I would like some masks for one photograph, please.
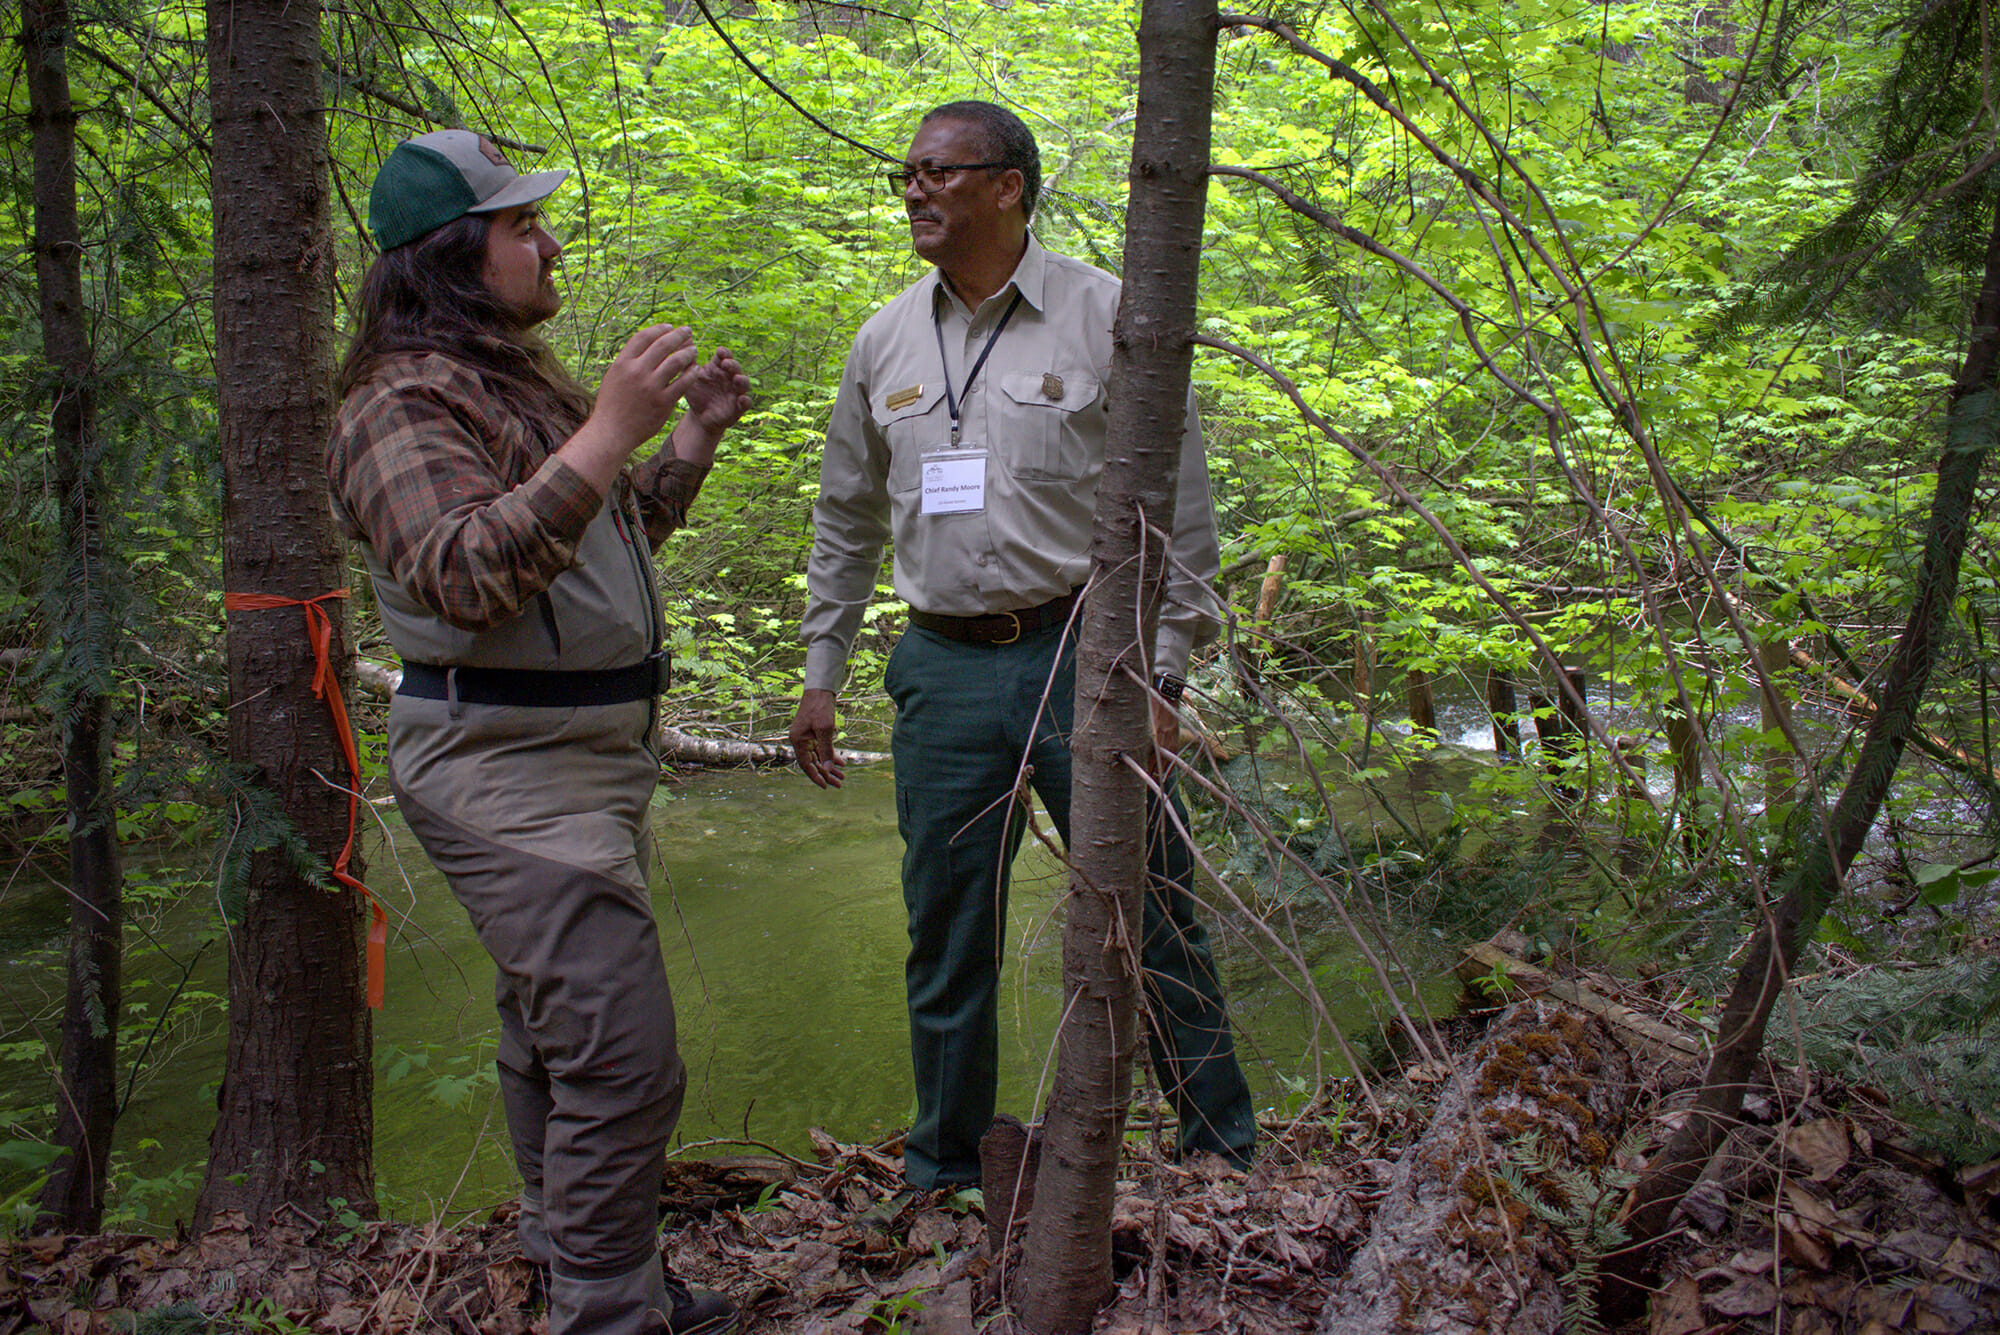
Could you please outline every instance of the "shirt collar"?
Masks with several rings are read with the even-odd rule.
[[[1044,300],[1047,269],[1047,254],[1031,230],[1027,235],[1024,252],[1009,280],[991,297],[987,298],[988,303],[1008,297],[1010,289],[1020,293],[1024,305],[1031,307],[1038,313],[1045,313]],[[965,312],[966,308],[946,282],[941,272],[934,268],[931,277],[933,286],[932,301],[933,309],[939,300],[947,301],[957,310]],[[976,316],[978,312],[969,312],[968,318]]]

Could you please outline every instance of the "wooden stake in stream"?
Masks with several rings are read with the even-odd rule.
[[[1260,629],[1268,625],[1281,589],[1288,562],[1288,554],[1281,553],[1271,556],[1259,590],[1255,613],[1255,620]]]
[[[1434,734],[1437,730],[1434,697],[1431,680],[1422,668],[1410,667],[1405,670],[1405,689],[1410,721],[1413,729],[1423,729]]]
[[[1372,731],[1375,714],[1373,679],[1375,656],[1373,639],[1366,622],[1362,620],[1356,629],[1352,686],[1354,699],[1364,721],[1364,727]]]
[[[1581,748],[1585,731],[1580,701],[1585,686],[1585,669],[1577,666],[1564,666],[1560,669],[1572,690],[1558,692],[1553,701],[1536,691],[1530,697],[1538,736],[1542,744],[1546,770],[1554,780],[1554,791],[1560,801],[1574,804],[1586,794],[1574,781],[1570,763]]]
[[[1664,722],[1669,746],[1674,758],[1674,796],[1676,804],[1685,810],[1693,800],[1701,781],[1700,734],[1695,721],[1677,711],[1665,715]]]
[[[1485,680],[1485,698],[1492,724],[1495,750],[1501,757],[1518,759],[1521,753],[1521,740],[1518,713],[1518,701],[1514,680],[1505,669],[1488,667]]]

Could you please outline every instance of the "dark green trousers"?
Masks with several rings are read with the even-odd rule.
[[[1029,781],[1067,845],[1071,780],[1070,734],[1075,687],[1073,646],[1059,626],[1002,646],[960,643],[914,626],[901,637],[887,670],[887,687],[897,709],[892,739],[899,825],[906,849],[902,872],[910,941],[906,980],[918,1111],[905,1148],[905,1177],[918,1189],[979,1183],[978,1143],[994,1114],[997,1062],[997,997],[1010,867],[1026,826],[1013,789],[1025,759]],[[1145,904],[1142,962],[1151,1019],[1147,1033],[1156,1073],[1181,1122],[1181,1152],[1207,1151],[1247,1164],[1258,1132],[1207,940],[1190,893],[1193,857],[1177,829],[1155,809],[1149,822],[1149,886]]]

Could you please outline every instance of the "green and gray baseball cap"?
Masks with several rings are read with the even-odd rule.
[[[554,191],[569,175],[568,169],[519,174],[490,139],[468,130],[452,128],[415,137],[397,145],[379,171],[370,192],[369,225],[383,251],[411,242],[469,213],[493,212],[539,201]]]

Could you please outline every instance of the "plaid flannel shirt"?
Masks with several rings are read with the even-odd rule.
[[[327,457],[328,478],[335,521],[348,536],[369,544],[409,594],[454,627],[477,632],[509,621],[575,562],[577,544],[603,502],[583,477],[551,453],[562,441],[548,441],[486,391],[475,371],[438,353],[394,357],[369,381],[348,394],[339,409]],[[708,470],[671,456],[671,449],[624,472],[615,493],[632,498],[652,548],[681,526]]]

